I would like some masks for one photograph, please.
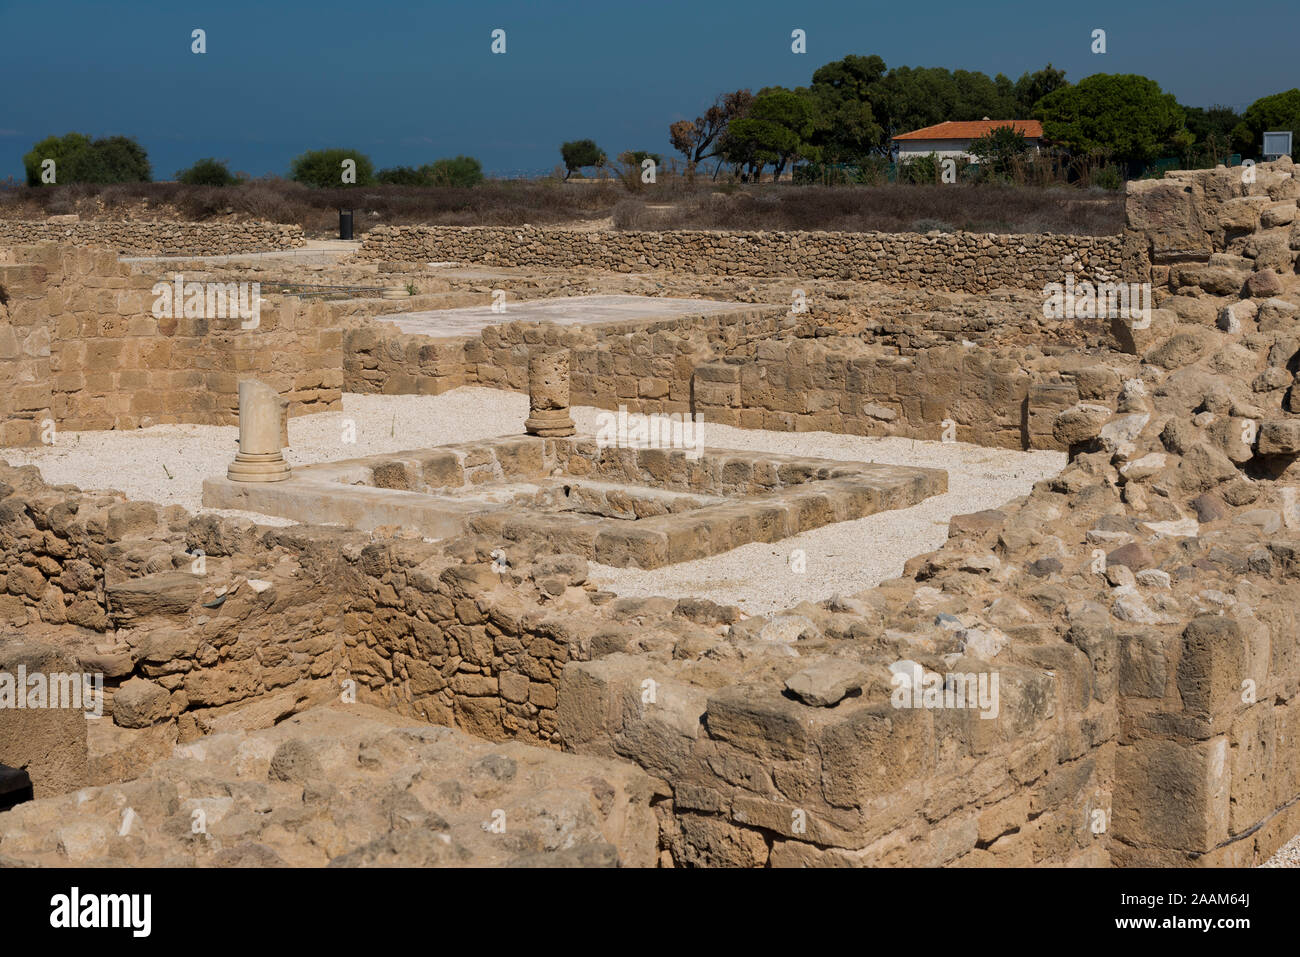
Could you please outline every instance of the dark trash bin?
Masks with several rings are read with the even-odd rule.
[[[5,811],[20,803],[33,799],[32,781],[26,771],[0,764],[0,811]]]
[[[339,238],[342,240],[353,240],[353,210],[348,209],[339,211]]]

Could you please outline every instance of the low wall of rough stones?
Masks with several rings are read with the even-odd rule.
[[[469,554],[469,564],[418,538],[373,542],[367,533],[299,526],[269,530],[244,522],[188,514],[184,509],[127,500],[118,493],[93,494],[46,487],[33,467],[13,468],[0,463],[0,620],[31,638],[50,637],[88,672],[104,674],[111,721],[127,729],[173,725],[182,740],[225,728],[266,726],[315,702],[348,695],[494,740],[515,736],[545,743],[553,738],[558,675],[568,659],[585,656],[575,630],[566,631],[547,609],[524,603],[493,568],[490,556]]]
[[[756,231],[621,231],[587,232],[544,227],[377,226],[365,234],[359,257],[395,261],[457,261],[489,266],[583,267],[622,272],[669,270],[681,273],[845,279],[976,292],[1008,287],[1037,289],[1050,282],[1061,282],[1068,262],[1081,264],[1081,279],[1119,278],[1124,268],[1123,237],[1043,234],[1010,235],[965,233],[937,234]]]
[[[0,244],[26,245],[49,241],[76,247],[92,246],[135,255],[219,255],[289,249],[302,246],[306,240],[301,226],[259,222],[215,223],[156,221],[90,221],[67,223],[0,219]]]

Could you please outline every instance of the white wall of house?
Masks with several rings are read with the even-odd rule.
[[[903,162],[935,153],[939,159],[950,158],[975,162],[975,157],[968,152],[973,139],[943,139],[941,140],[907,140],[895,141],[898,149],[897,162]],[[1039,150],[1039,141],[1035,138],[1027,140],[1035,152]]]

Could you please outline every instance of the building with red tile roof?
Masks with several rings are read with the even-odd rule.
[[[976,121],[948,121],[899,135],[893,138],[898,160],[902,163],[908,159],[933,153],[942,158],[952,157],[975,160],[968,150],[972,142],[1000,127],[1011,126],[1023,135],[1035,152],[1041,147],[1043,135],[1041,123],[1036,120],[996,120],[984,119]]]

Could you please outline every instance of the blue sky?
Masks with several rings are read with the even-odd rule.
[[[337,146],[363,150],[379,167],[422,163],[461,152],[478,156],[488,171],[537,173],[556,165],[560,141],[591,136],[610,154],[638,148],[671,154],[666,127],[679,118],[693,118],[723,89],[807,84],[815,67],[848,54],[880,54],[888,65],[941,66],[1017,76],[1051,62],[1075,81],[1096,72],[1146,74],[1188,106],[1224,103],[1242,109],[1258,97],[1300,85],[1295,46],[1300,30],[1300,1],[1254,0],[1234,7],[1219,0],[1096,2],[1086,5],[1047,2],[747,0],[726,3],[673,0],[464,0],[460,2],[152,2],[0,2],[0,178],[23,175],[21,156],[42,136],[69,132],[134,135],[149,151],[156,179],[167,179],[199,157],[213,155],[254,176],[286,172],[290,159],[304,149]],[[790,33],[795,27],[807,31],[807,54],[790,52]],[[207,30],[207,54],[190,53],[192,29]],[[491,30],[506,29],[507,54],[490,53]],[[1108,53],[1090,53],[1092,29],[1106,29]]]

